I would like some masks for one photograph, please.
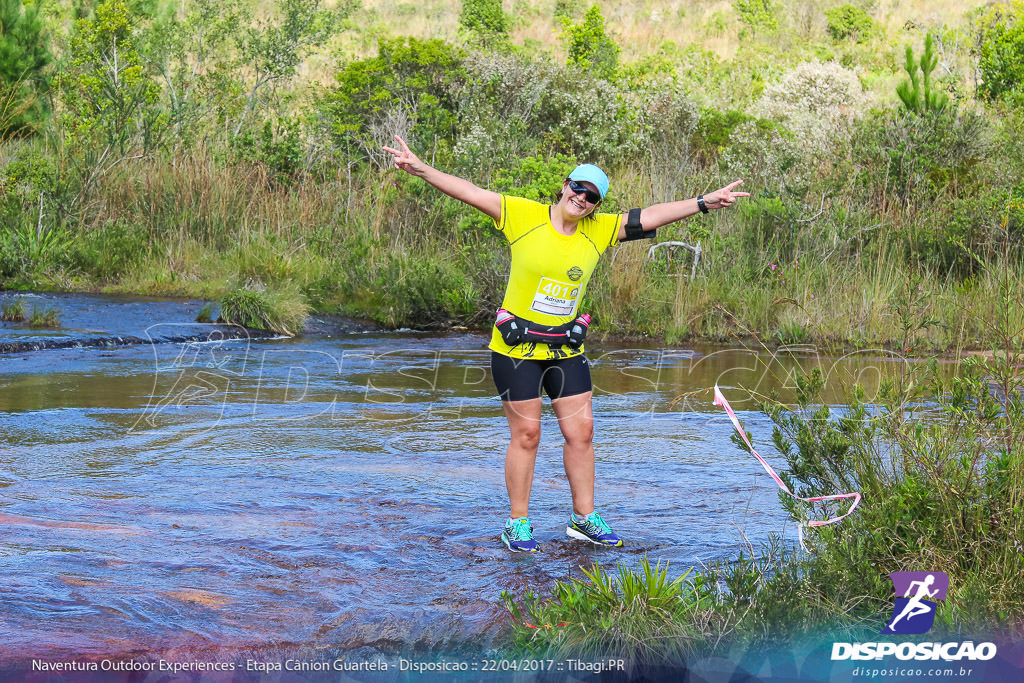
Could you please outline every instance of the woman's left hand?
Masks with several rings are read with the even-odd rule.
[[[738,180],[726,186],[711,193],[703,195],[704,201],[708,209],[717,209],[729,207],[735,202],[737,197],[749,197],[749,192],[735,192],[732,190],[743,182],[743,180]]]

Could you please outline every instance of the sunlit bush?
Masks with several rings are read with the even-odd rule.
[[[453,83],[453,96],[459,112],[459,130],[454,151],[454,165],[460,169],[485,170],[494,165],[507,165],[520,156],[533,154],[538,144],[555,122],[543,114],[541,103],[544,94],[563,71],[550,64],[530,60],[518,55],[488,52],[473,52],[463,62],[467,78]]]
[[[509,17],[503,12],[501,0],[462,0],[459,21],[460,27],[469,34],[470,38],[476,40],[485,45],[499,45],[508,42],[510,24]]]
[[[771,31],[778,27],[777,9],[770,0],[733,0],[732,5],[741,21],[755,31]]]
[[[829,35],[835,40],[844,40],[851,39],[857,42],[865,42],[877,29],[875,23],[863,8],[854,5],[847,4],[825,10]]]
[[[599,6],[595,4],[587,12],[583,20],[578,24],[565,23],[564,35],[567,43],[567,65],[590,72],[601,78],[612,78],[617,71],[620,48],[605,31],[605,21]]]
[[[782,76],[778,82],[769,84],[752,109],[755,115],[783,123],[794,135],[794,139],[805,154],[818,154],[848,140],[851,122],[863,105],[860,83],[854,73],[834,62],[809,61],[800,63]]]

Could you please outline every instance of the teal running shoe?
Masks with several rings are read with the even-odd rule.
[[[521,517],[514,520],[510,518],[507,523],[501,536],[502,542],[513,552],[536,552],[540,550],[539,544],[533,538],[533,530],[528,517]]]
[[[573,512],[570,516],[570,520],[566,530],[568,536],[575,539],[589,541],[599,546],[614,547],[623,547],[623,542],[619,536],[614,533],[606,521],[595,511],[585,518],[578,518]]]

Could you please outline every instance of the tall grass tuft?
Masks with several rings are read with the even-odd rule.
[[[308,315],[309,308],[301,294],[294,288],[282,287],[269,292],[247,286],[228,293],[220,300],[220,315],[217,322],[239,325],[254,329],[269,330],[292,337],[300,332]]]
[[[710,605],[706,585],[687,582],[690,571],[672,580],[668,579],[668,566],[652,565],[645,555],[634,570],[621,565],[612,573],[595,564],[591,569],[581,568],[587,578],[555,583],[550,600],[540,600],[530,592],[519,602],[509,592],[503,592],[502,597],[513,620],[513,646],[538,656],[557,659],[578,658],[621,658],[627,660],[631,667],[674,663],[693,650],[703,634],[701,627],[702,615]]]
[[[24,322],[27,318],[24,300],[20,298],[12,300],[5,300],[0,308],[0,320],[7,322]]]
[[[28,324],[34,328],[55,328],[60,326],[60,310],[54,307],[45,307],[41,308],[34,306],[28,320]]]

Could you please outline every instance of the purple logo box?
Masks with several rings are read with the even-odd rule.
[[[945,573],[936,571],[932,572],[905,571],[903,572],[894,572],[889,575],[895,588],[895,594],[897,598],[910,597],[910,588],[912,583],[918,582],[929,584],[929,592],[934,593],[927,599],[934,600],[945,600],[949,584],[949,578]],[[931,581],[927,578],[931,576]]]

